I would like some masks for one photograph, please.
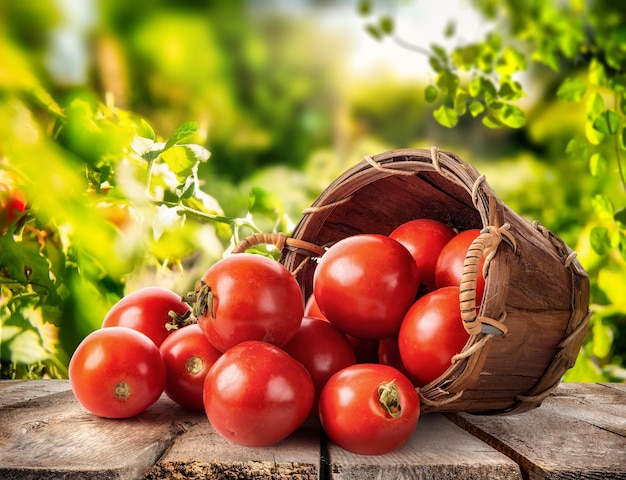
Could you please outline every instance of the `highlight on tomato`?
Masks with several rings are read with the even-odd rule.
[[[376,234],[358,234],[343,239],[332,245],[321,257],[313,275],[313,291],[319,308],[327,319],[345,333],[358,338],[379,340],[397,334],[404,315],[415,299],[420,283],[419,271],[416,264],[408,250],[401,244],[388,236]]]
[[[418,299],[408,311],[402,323],[398,337],[398,346],[402,362],[417,386],[421,387],[436,379],[451,366],[453,356],[461,352],[469,339],[469,335],[463,326],[460,310],[459,287],[451,286],[441,288],[429,293]]]
[[[262,341],[281,346],[285,344],[295,335],[303,318],[304,308],[300,286],[289,270],[277,261],[257,254],[237,253],[218,261],[209,268],[202,277],[197,287],[194,311],[198,323],[209,340],[217,349],[223,352],[239,343],[250,340]]]
[[[267,446],[283,440],[297,430],[307,418],[314,402],[314,386],[310,375],[305,367],[279,347],[262,341],[244,341],[226,351],[212,366],[205,380],[204,389],[204,404],[207,417],[217,432],[232,443],[248,446]]]
[[[95,415],[108,418],[129,418],[141,413],[158,400],[164,390],[166,381],[166,369],[159,350],[151,339],[142,333],[127,327],[113,326],[94,331],[82,340],[70,359],[69,368],[70,385],[76,398],[83,407]]]
[[[165,394],[172,400],[185,408],[202,411],[204,409],[203,398],[204,381],[211,367],[223,353],[212,346],[198,325],[194,324],[176,330],[163,341],[159,348],[162,357],[167,371],[167,378],[165,388]]]
[[[420,400],[417,392],[409,379],[396,369],[388,365],[374,364],[358,364],[344,368],[331,377],[322,390],[319,401],[320,411],[320,420],[324,430],[332,442],[350,452],[365,455],[374,455],[388,453],[400,447],[411,437],[418,423],[420,412]]]
[[[102,327],[123,326],[137,330],[151,338],[157,347],[175,330],[191,322],[191,307],[181,299],[181,297],[172,291],[162,287],[146,287],[128,294],[111,307],[104,318]]]
[[[421,281],[429,292],[437,288],[435,280],[435,271],[438,257],[444,246],[457,234],[452,228],[441,222],[433,219],[421,218],[404,223],[397,227],[389,236],[404,245],[411,254],[417,264]]]

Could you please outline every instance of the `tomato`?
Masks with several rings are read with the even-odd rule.
[[[468,340],[469,335],[464,328],[460,312],[459,287],[443,287],[427,294],[417,300],[407,313],[403,321],[398,338],[398,345],[401,358],[404,365],[418,387],[424,386],[437,378],[446,371],[451,364],[452,357],[461,352]]]
[[[420,283],[418,269],[408,250],[398,242],[386,236],[377,234],[359,234],[342,239],[330,247],[322,256],[315,270],[313,280],[313,291],[320,309],[326,318],[346,334],[365,339],[381,339],[397,334],[402,318],[414,300]]]
[[[321,393],[319,402],[321,423],[330,440],[344,449],[357,454],[372,455],[391,452],[406,442],[414,432],[420,415],[420,399],[411,382],[399,371],[391,366],[376,364],[358,364],[346,368],[333,375],[326,384]]]
[[[418,267],[421,281],[429,291],[436,289],[435,276],[435,269],[438,257],[443,248],[456,234],[454,230],[448,226],[436,220],[423,218],[425,219],[416,219],[405,223],[397,227],[389,236],[404,245],[409,251],[413,257]]]
[[[391,366],[397,369],[404,374],[408,378],[413,381],[411,375],[406,368],[403,363],[400,355],[397,335],[380,341],[378,345],[378,363]]]
[[[352,346],[355,353],[357,363],[379,363],[378,356],[379,342],[378,340],[362,339],[348,335],[346,335]]]
[[[160,287],[147,287],[128,294],[113,305],[104,318],[102,327],[121,326],[132,328],[143,333],[152,339],[158,347],[171,332],[188,321],[188,317],[191,313],[191,308],[187,303],[183,302],[180,296],[170,290]],[[173,316],[169,312],[174,312]]]
[[[21,189],[9,187],[4,185],[0,187],[0,232],[6,231],[19,215],[26,210],[27,206],[25,194]]]
[[[262,341],[245,341],[231,348],[220,357],[209,371],[204,384],[204,405],[208,419],[218,433],[233,443],[249,446],[264,446],[273,444],[292,434],[307,418],[314,400],[314,384],[306,368],[279,347]]]
[[[282,349],[289,354],[306,368],[311,376],[315,387],[315,400],[309,417],[318,417],[318,398],[322,388],[332,375],[343,368],[356,363],[356,358],[352,345],[346,336],[329,322],[322,319],[310,317],[304,317],[297,333]]]
[[[175,402],[189,409],[196,410],[203,410],[203,391],[204,381],[209,370],[222,353],[212,346],[198,325],[194,324],[176,330],[163,341],[159,349],[167,371],[167,379],[165,387],[165,394]]]
[[[94,331],[82,340],[74,352],[69,364],[69,374],[70,384],[75,396],[81,405],[95,415],[110,418],[129,418],[141,413],[156,401],[164,391],[166,380],[166,369],[158,349],[152,340],[138,331],[124,327],[111,327]]]
[[[471,229],[459,233],[449,241],[440,253],[437,262],[435,272],[435,278],[437,287],[454,286],[460,286],[464,262],[471,243],[479,236],[481,230],[475,229]],[[480,305],[483,295],[485,286],[485,282],[482,272],[484,261],[483,256],[479,265],[479,271],[477,276],[476,297],[476,306]]]
[[[328,320],[326,318],[319,308],[314,294],[311,294],[305,303],[304,314],[305,317],[310,317],[319,318],[324,320]]]
[[[303,317],[304,309],[300,286],[290,272],[279,262],[256,254],[238,253],[217,262],[209,268],[202,278],[198,290],[195,310],[198,323],[211,343],[222,352],[241,342],[249,340],[258,340],[282,346],[288,342],[296,333]]]

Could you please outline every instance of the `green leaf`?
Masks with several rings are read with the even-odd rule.
[[[426,102],[431,103],[432,103],[437,100],[438,94],[438,90],[435,86],[431,85],[430,85],[425,88],[424,95]]]
[[[137,135],[141,137],[149,139],[155,142],[156,135],[153,129],[147,121],[142,118],[138,127]]]
[[[477,116],[485,110],[485,107],[481,102],[477,101],[472,101],[469,106],[469,109],[472,116],[475,117]]]
[[[0,267],[4,267],[12,279],[25,286],[30,285],[38,292],[42,295],[49,295],[53,298],[57,298],[56,288],[54,282],[50,277],[50,264],[46,257],[43,256],[40,250],[40,245],[36,242],[24,241],[16,242],[11,235],[4,235],[0,237],[0,250],[3,254],[0,258]]]
[[[600,145],[606,136],[594,128],[593,121],[592,119],[587,119],[585,122],[585,136],[588,142],[593,145]]]
[[[524,112],[518,107],[514,105],[509,104],[505,104],[502,108],[500,112],[500,118],[503,123],[508,126],[512,128],[520,128],[524,125],[526,121]]]
[[[594,92],[587,100],[586,105],[586,109],[588,118],[595,118],[601,113],[604,108],[604,101],[602,97],[598,92]]]
[[[208,150],[201,146],[192,144],[181,144],[162,152],[161,157],[167,164],[172,172],[176,174],[180,177],[185,177],[191,173],[191,169],[199,162],[204,162],[209,158],[210,154]]]
[[[385,34],[388,35],[392,34],[394,30],[394,21],[392,17],[388,16],[383,16],[382,18],[381,16],[379,23],[380,27],[380,31]]]
[[[625,208],[618,211],[614,214],[614,220],[620,224],[621,224],[622,228],[626,228],[626,208]]]
[[[173,146],[179,143],[186,138],[196,133],[198,129],[198,123],[193,121],[191,122],[187,122],[181,125],[172,136],[168,140],[165,145],[163,150],[167,150]]]
[[[615,249],[619,252],[622,259],[626,261],[626,236],[624,232],[617,230],[612,236],[611,242]],[[625,227],[626,227],[626,224],[621,224]],[[622,223],[621,219],[619,223]]]
[[[600,177],[607,173],[608,168],[608,164],[607,160],[603,154],[599,153],[595,153],[591,155],[589,163],[590,173],[595,177]]]
[[[452,20],[449,20],[444,30],[444,37],[449,38],[453,37],[456,31],[456,22]]]
[[[357,11],[360,15],[365,16],[369,15],[372,11],[372,1],[370,0],[359,0],[357,4]]]
[[[590,233],[590,243],[592,248],[597,254],[601,255],[605,255],[610,252],[611,248],[611,244],[610,239],[608,233],[608,229],[604,227],[594,227]]]
[[[502,123],[499,118],[498,118],[491,113],[483,117],[482,121],[483,125],[484,125],[489,128],[500,128],[502,127]]]
[[[567,157],[571,160],[575,161],[579,161],[583,160],[586,161],[589,157],[588,151],[589,149],[589,145],[586,141],[579,138],[580,137],[576,137],[569,141],[567,145],[565,150]]]
[[[613,135],[617,133],[619,129],[621,119],[620,116],[611,109],[607,109],[602,112],[595,120],[593,123],[593,127],[601,133],[608,135]]]
[[[444,105],[443,104],[433,112],[433,116],[437,121],[437,122],[443,126],[450,128],[454,127],[458,122],[458,115],[455,110]]]
[[[462,88],[458,88],[455,96],[454,103],[454,107],[457,112],[460,116],[464,115],[467,111],[467,99],[468,95],[466,91]]]
[[[468,89],[470,96],[477,98],[481,98],[485,100],[485,103],[489,104],[494,101],[497,97],[497,91],[495,85],[488,79],[482,76],[478,76],[473,79],[470,83]]]
[[[459,79],[457,75],[448,70],[444,70],[439,72],[436,78],[435,84],[446,94],[450,94],[456,92],[459,83]]]
[[[498,94],[501,99],[507,101],[514,101],[519,99],[525,96],[525,94],[520,83],[512,80],[508,80],[501,83],[500,90],[499,88]]]
[[[588,76],[590,83],[596,86],[602,86],[606,85],[607,80],[605,68],[601,62],[594,57],[591,60],[588,71]]]
[[[615,211],[612,201],[607,196],[600,194],[595,194],[591,200],[591,204],[593,208],[596,213],[600,218],[609,219],[613,219]]]
[[[195,187],[196,185],[194,180],[192,176],[186,178],[185,182],[179,185],[175,189],[175,193],[179,199],[186,199],[190,198],[194,195],[195,191]]]
[[[622,130],[620,137],[620,145],[621,149],[626,150],[626,128],[625,126]]]
[[[527,66],[526,58],[517,50],[509,46],[503,50],[496,62],[496,71],[499,75],[504,76],[512,75],[517,72],[526,70]]]
[[[365,27],[366,32],[375,39],[379,41],[383,39],[383,34],[380,30],[379,27],[373,24],[367,24]]]
[[[452,50],[451,55],[452,64],[459,68],[464,70],[468,70],[475,66],[476,63],[479,56],[479,50],[478,45],[474,44],[470,44],[470,45],[458,47]]]
[[[610,86],[615,92],[622,93],[626,91],[626,75],[614,75],[616,76],[612,77],[609,83]]]
[[[576,102],[581,100],[586,92],[587,87],[582,81],[577,78],[567,77],[562,83],[557,91],[557,97],[563,100],[568,101]]]
[[[276,218],[284,213],[284,206],[280,198],[276,193],[257,187],[253,187],[251,190],[249,212],[255,214],[253,213],[268,215],[272,218]]]

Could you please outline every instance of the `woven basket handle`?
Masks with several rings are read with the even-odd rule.
[[[468,249],[463,267],[459,293],[461,316],[464,327],[468,334],[475,335],[481,333],[505,335],[509,329],[501,322],[488,317],[477,315],[476,306],[476,288],[480,262],[484,255],[485,260],[482,275],[486,277],[490,261],[495,255],[499,244],[503,241],[516,250],[516,241],[508,231],[510,224],[505,224],[499,228],[492,226],[484,228]]]
[[[232,251],[234,253],[242,253],[254,246],[264,244],[275,245],[280,252],[286,248],[298,251],[306,255],[319,257],[324,254],[325,248],[309,242],[289,237],[283,233],[255,233],[245,238],[236,245]]]

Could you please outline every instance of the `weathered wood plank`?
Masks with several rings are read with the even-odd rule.
[[[84,479],[129,479],[142,478],[148,470],[181,433],[194,424],[207,421],[203,413],[191,412],[179,407],[164,396],[144,413],[132,419],[116,420],[99,418],[89,413],[80,406],[70,390],[45,396],[37,396],[41,384],[48,381],[30,383],[33,390],[30,394],[31,400],[0,407],[0,475],[1,479],[39,479],[43,478]],[[54,382],[67,385],[68,382]]]
[[[335,480],[430,479],[475,479],[496,478],[502,480],[522,479],[521,474],[516,463],[458,427],[440,414],[431,413],[421,417],[415,432],[406,444],[395,451],[384,455],[368,456],[352,454],[331,443],[328,446],[330,478]]]
[[[57,393],[68,391],[70,388],[69,382],[65,381],[49,380],[32,381],[30,380],[2,380],[0,383],[0,408],[9,405],[33,400],[33,399],[46,396]]]
[[[230,443],[218,434],[207,421],[195,425],[178,438],[166,453],[148,473],[146,480],[181,478],[188,480],[213,478],[218,479],[244,479],[248,480],[281,479],[310,480],[319,478],[320,448],[320,429],[318,421],[309,421],[288,438],[276,444],[266,447],[244,447]]]
[[[497,417],[475,416],[464,414],[450,414],[449,417],[462,427],[517,462],[522,470],[525,479],[626,479],[626,390],[600,384],[562,384],[539,408],[517,415]]]

